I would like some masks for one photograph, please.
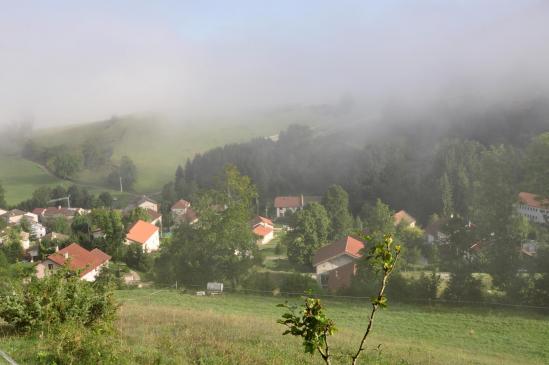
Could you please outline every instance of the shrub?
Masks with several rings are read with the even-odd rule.
[[[52,327],[48,329],[39,345],[36,358],[37,362],[45,365],[56,364],[71,365],[75,364],[84,365],[107,364],[124,364],[128,362],[121,348],[117,333],[111,324],[102,323],[91,328],[87,327],[80,323],[72,323],[66,322]]]
[[[296,293],[301,294],[307,291],[310,291],[314,293],[318,293],[322,291],[321,290],[316,280],[315,280],[308,276],[296,273],[288,275],[282,280],[280,287],[281,292],[286,293]]]
[[[482,300],[482,293],[481,286],[482,284],[480,280],[475,278],[470,274],[453,273],[450,278],[448,286],[444,292],[443,297],[448,300],[457,301],[477,301]]]
[[[102,321],[108,322],[113,321],[118,307],[114,300],[114,294],[110,286],[86,282],[81,280],[78,274],[66,268],[62,268],[43,279],[33,278],[26,283],[19,285],[13,285],[11,292],[0,293],[0,317],[19,330],[37,330],[45,327],[67,322],[74,322],[89,326]]]

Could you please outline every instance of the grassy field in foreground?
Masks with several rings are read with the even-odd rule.
[[[282,310],[274,306],[284,298],[263,297],[229,294],[219,297],[198,297],[173,291],[135,290],[117,293],[123,304],[120,315],[120,328],[134,364],[321,364],[318,357],[302,354],[300,340],[281,335],[283,328],[275,323]],[[373,335],[369,342],[369,362],[364,361],[360,363],[391,364],[549,364],[549,316],[524,312],[485,309],[426,307],[394,304],[377,317]],[[334,318],[339,329],[332,341],[332,347],[339,355],[335,363],[344,363],[340,354],[352,351],[358,342],[367,322],[368,304],[363,302],[342,302],[327,300],[325,304],[329,315]],[[32,341],[19,337],[3,337],[0,331],[0,347],[23,364],[32,364]],[[373,350],[381,343],[381,355]]]

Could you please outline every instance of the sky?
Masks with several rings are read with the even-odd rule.
[[[0,0],[0,125],[20,120],[32,120],[36,126],[69,124],[110,118],[114,115],[149,112],[166,112],[184,115],[229,113],[288,105],[314,105],[334,102],[347,95],[372,109],[389,101],[422,105],[466,96],[488,101],[545,96],[549,91],[549,2],[542,0],[439,0],[285,1],[233,1],[45,0]]]

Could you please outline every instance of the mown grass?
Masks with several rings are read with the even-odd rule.
[[[121,308],[119,326],[132,363],[143,364],[320,364],[319,357],[302,354],[300,340],[281,335],[283,328],[275,323],[282,310],[274,306],[285,298],[232,294],[216,297],[201,297],[170,291],[148,290],[119,291],[118,295],[123,304]],[[427,307],[392,304],[390,308],[380,313],[376,320],[373,336],[368,343],[368,358],[375,364],[494,364],[549,364],[549,316],[530,312],[476,308]],[[357,345],[367,320],[368,304],[364,302],[325,300],[326,308],[340,329],[332,339],[332,347],[337,353],[336,363],[344,363],[345,356]],[[0,337],[0,347],[11,354],[23,364],[32,364],[34,341],[8,333]],[[381,351],[375,350],[379,344]]]

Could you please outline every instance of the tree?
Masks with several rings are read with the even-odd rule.
[[[65,151],[59,153],[49,160],[47,164],[50,169],[52,169],[55,174],[61,178],[68,179],[74,175],[80,170],[81,160],[77,154]]]
[[[373,235],[386,233],[387,234],[392,234],[395,232],[395,228],[393,216],[394,212],[390,209],[388,205],[384,204],[380,199],[377,199],[375,206],[371,206],[367,205],[364,206],[362,212],[365,222],[366,229]]]
[[[349,200],[347,192],[339,185],[332,185],[327,191],[323,198],[322,203],[326,209],[331,222],[329,238],[334,239],[340,238],[347,235],[353,226],[353,219],[349,211]]]
[[[119,165],[114,167],[108,178],[109,183],[115,188],[119,188],[122,190],[131,190],[137,180],[137,173],[138,173],[136,165],[133,162],[128,156],[123,156],[120,161]]]
[[[549,188],[547,183],[549,180],[549,173],[547,169],[549,165],[549,132],[537,135],[527,147],[527,170],[526,168],[527,176],[527,183],[530,190],[544,196],[549,196]]]
[[[440,188],[442,196],[442,212],[443,216],[448,217],[453,213],[454,209],[452,187],[449,180],[448,175],[444,173],[440,181]]]
[[[98,197],[97,204],[100,206],[98,207],[110,208],[112,207],[114,200],[112,196],[109,192],[102,192]]]
[[[0,207],[7,207],[7,204],[5,198],[5,190],[0,181]]]
[[[150,255],[147,255],[143,250],[143,246],[139,244],[130,244],[127,249],[126,254],[124,260],[127,265],[131,268],[137,270],[145,272],[149,271],[151,268],[151,259]]]
[[[257,254],[257,248],[254,237],[249,226],[249,221],[252,217],[252,205],[257,193],[249,177],[241,175],[234,166],[227,166],[217,189],[201,192],[193,204],[200,219],[194,224],[180,224],[174,233],[171,242],[165,244],[161,249],[160,256],[155,264],[155,274],[160,280],[173,281],[177,280],[182,283],[195,285],[214,280],[229,280],[234,287],[251,267]]]
[[[7,259],[10,263],[14,263],[22,259],[24,255],[24,251],[21,243],[18,229],[11,229],[8,234],[8,239],[0,248]]]
[[[330,365],[332,358],[331,348],[328,341],[329,336],[333,335],[336,330],[335,323],[325,313],[320,299],[306,297],[303,307],[291,306],[286,303],[277,305],[288,310],[277,322],[288,328],[282,335],[290,334],[301,338],[305,353],[312,354],[318,352],[326,364]],[[376,242],[368,238],[364,240],[372,242],[372,246],[367,257],[372,268],[380,277],[376,294],[371,300],[371,309],[368,324],[356,352],[351,353],[349,360],[351,365],[356,365],[360,356],[365,349],[365,343],[373,328],[374,320],[377,310],[387,306],[387,298],[385,294],[389,281],[398,261],[400,253],[400,245],[394,245],[390,235],[385,235],[383,239]]]
[[[297,211],[293,217],[291,225],[292,229],[285,237],[285,243],[287,247],[288,258],[292,263],[300,265],[311,265],[314,252],[327,242],[330,225],[330,220],[325,208],[321,205],[317,203],[313,203],[306,206],[303,210]]]
[[[146,221],[147,223],[150,219],[150,216],[148,214],[146,210],[140,207],[135,207],[128,215],[124,216],[123,221],[127,231],[139,220]]]

